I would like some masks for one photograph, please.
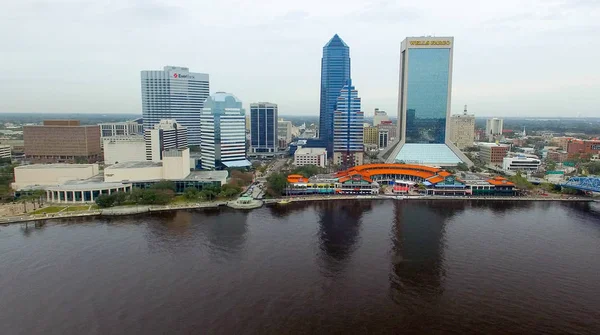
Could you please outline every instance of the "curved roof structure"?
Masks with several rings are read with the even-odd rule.
[[[366,178],[370,179],[374,176],[379,175],[403,175],[419,177],[425,179],[437,177],[438,182],[444,179],[444,177],[451,175],[450,173],[441,169],[433,167],[420,165],[393,163],[386,164],[380,163],[382,164],[368,164],[357,166],[347,170],[338,172],[335,177],[342,178],[354,175],[359,174]]]

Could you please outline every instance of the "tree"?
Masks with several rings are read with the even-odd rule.
[[[287,178],[284,174],[280,173],[274,173],[268,177],[267,180],[268,188],[274,193],[279,195],[283,194],[283,192],[287,186]]]
[[[522,176],[520,172],[516,172],[518,173],[514,176],[509,177],[508,179],[512,182],[520,189],[531,189],[533,188],[533,184],[528,181],[527,178]]]
[[[227,198],[232,197],[240,193],[242,189],[240,187],[233,185],[226,184],[221,187],[221,191],[219,194],[219,196]]]
[[[468,171],[469,169],[468,165],[466,163],[462,162],[461,162],[459,163],[458,163],[456,167],[458,169],[456,170],[463,171]]]
[[[184,192],[183,196],[188,200],[196,200],[200,197],[200,193],[197,189],[193,187],[189,187],[184,190]]]
[[[115,199],[116,198],[111,195],[107,195],[106,194],[96,197],[95,202],[100,208],[106,208],[111,207],[114,205]]]
[[[111,198],[112,197],[114,201],[114,205],[119,206],[119,205],[123,205],[127,200],[128,198],[128,194],[124,192],[118,192],[111,194]]]
[[[585,165],[586,169],[590,175],[596,175],[600,174],[600,162],[592,162]]]
[[[547,160],[546,165],[546,171],[555,171],[556,169],[557,163],[552,160]]]

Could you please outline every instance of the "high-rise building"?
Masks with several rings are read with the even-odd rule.
[[[246,158],[245,117],[245,113],[240,100],[231,94],[223,92],[217,92],[209,97],[206,101],[201,116],[201,124],[202,144],[201,149],[202,169],[208,170],[235,167],[246,167],[252,165]]]
[[[278,137],[280,140],[284,140],[285,145],[282,147],[284,147],[291,142],[292,138],[293,125],[291,121],[286,121],[280,118],[278,121]]]
[[[205,101],[209,95],[209,75],[204,73],[192,73],[185,67],[165,66],[162,71],[141,71],[142,110],[145,129],[151,129],[163,119],[174,119],[181,125],[187,128],[189,145],[200,145],[200,115]]]
[[[503,131],[503,119],[495,118],[491,118],[486,121],[486,135],[488,139],[488,141],[493,142],[495,138],[502,135]]]
[[[348,85],[344,86],[337,101],[337,107],[334,113],[334,159],[334,164],[340,165],[344,168],[347,168],[358,165],[362,165],[364,152],[363,139],[363,130],[364,114],[361,110],[361,100],[358,96],[358,92],[349,80]]]
[[[364,144],[368,144],[377,145],[379,140],[378,138],[379,136],[379,131],[380,131],[379,127],[371,126],[367,126],[369,127],[364,127],[363,132],[363,142]]]
[[[385,148],[388,146],[389,140],[389,131],[386,129],[380,129],[378,134],[379,136],[379,140],[378,147],[381,149]]]
[[[400,76],[399,102],[398,115],[400,131],[398,141],[382,156],[389,162],[400,162],[439,166],[454,166],[461,162],[472,164],[469,160],[455,145],[451,143],[447,129],[450,116],[453,48],[453,37],[408,37],[401,43]]]
[[[154,125],[152,129],[146,129],[145,134],[146,160],[157,162],[163,161],[163,152],[170,149],[184,149],[188,147],[188,129],[174,120],[170,119],[166,119],[164,120],[160,120],[159,123]]]
[[[378,109],[379,108],[375,108],[374,112],[373,121],[373,126],[377,126],[383,122],[381,121],[389,121],[389,118],[386,112]]]
[[[98,125],[88,125],[82,126],[78,120],[45,120],[42,125],[32,125],[23,127],[24,148],[26,159],[33,163],[93,163],[101,161],[100,128]]]
[[[473,146],[475,135],[475,116],[467,114],[467,107],[465,104],[465,108],[463,114],[453,115],[450,119],[450,141],[459,149],[464,149],[468,147]]]
[[[277,151],[278,144],[277,140],[278,136],[278,108],[277,104],[266,102],[250,103],[251,125],[250,137],[251,135],[250,150],[254,153],[272,153]]]
[[[342,88],[347,84],[351,77],[351,73],[349,48],[343,40],[336,34],[323,48],[323,54],[321,68],[321,88],[320,103],[319,138],[325,142],[329,156],[331,156],[333,149],[334,133],[333,135],[334,123],[334,112],[336,109],[336,104],[340,95]]]
[[[381,123],[377,127],[381,130],[387,130],[388,132],[389,140],[391,141],[395,140],[398,136],[398,126],[391,121],[381,121]]]

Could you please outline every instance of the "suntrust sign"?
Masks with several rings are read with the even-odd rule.
[[[450,41],[446,40],[433,40],[429,41],[409,41],[410,45],[419,46],[430,46],[428,45],[437,46],[441,46],[450,45],[451,43]]]

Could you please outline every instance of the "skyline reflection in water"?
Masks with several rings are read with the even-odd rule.
[[[277,334],[288,333],[505,333],[600,334],[600,261],[600,211],[597,204],[534,202],[433,201],[353,201],[296,203],[250,211],[224,209],[208,211],[182,211],[120,218],[52,221],[42,226],[0,226],[0,287],[4,287],[0,307],[0,323],[5,334],[84,334],[243,333]]]

